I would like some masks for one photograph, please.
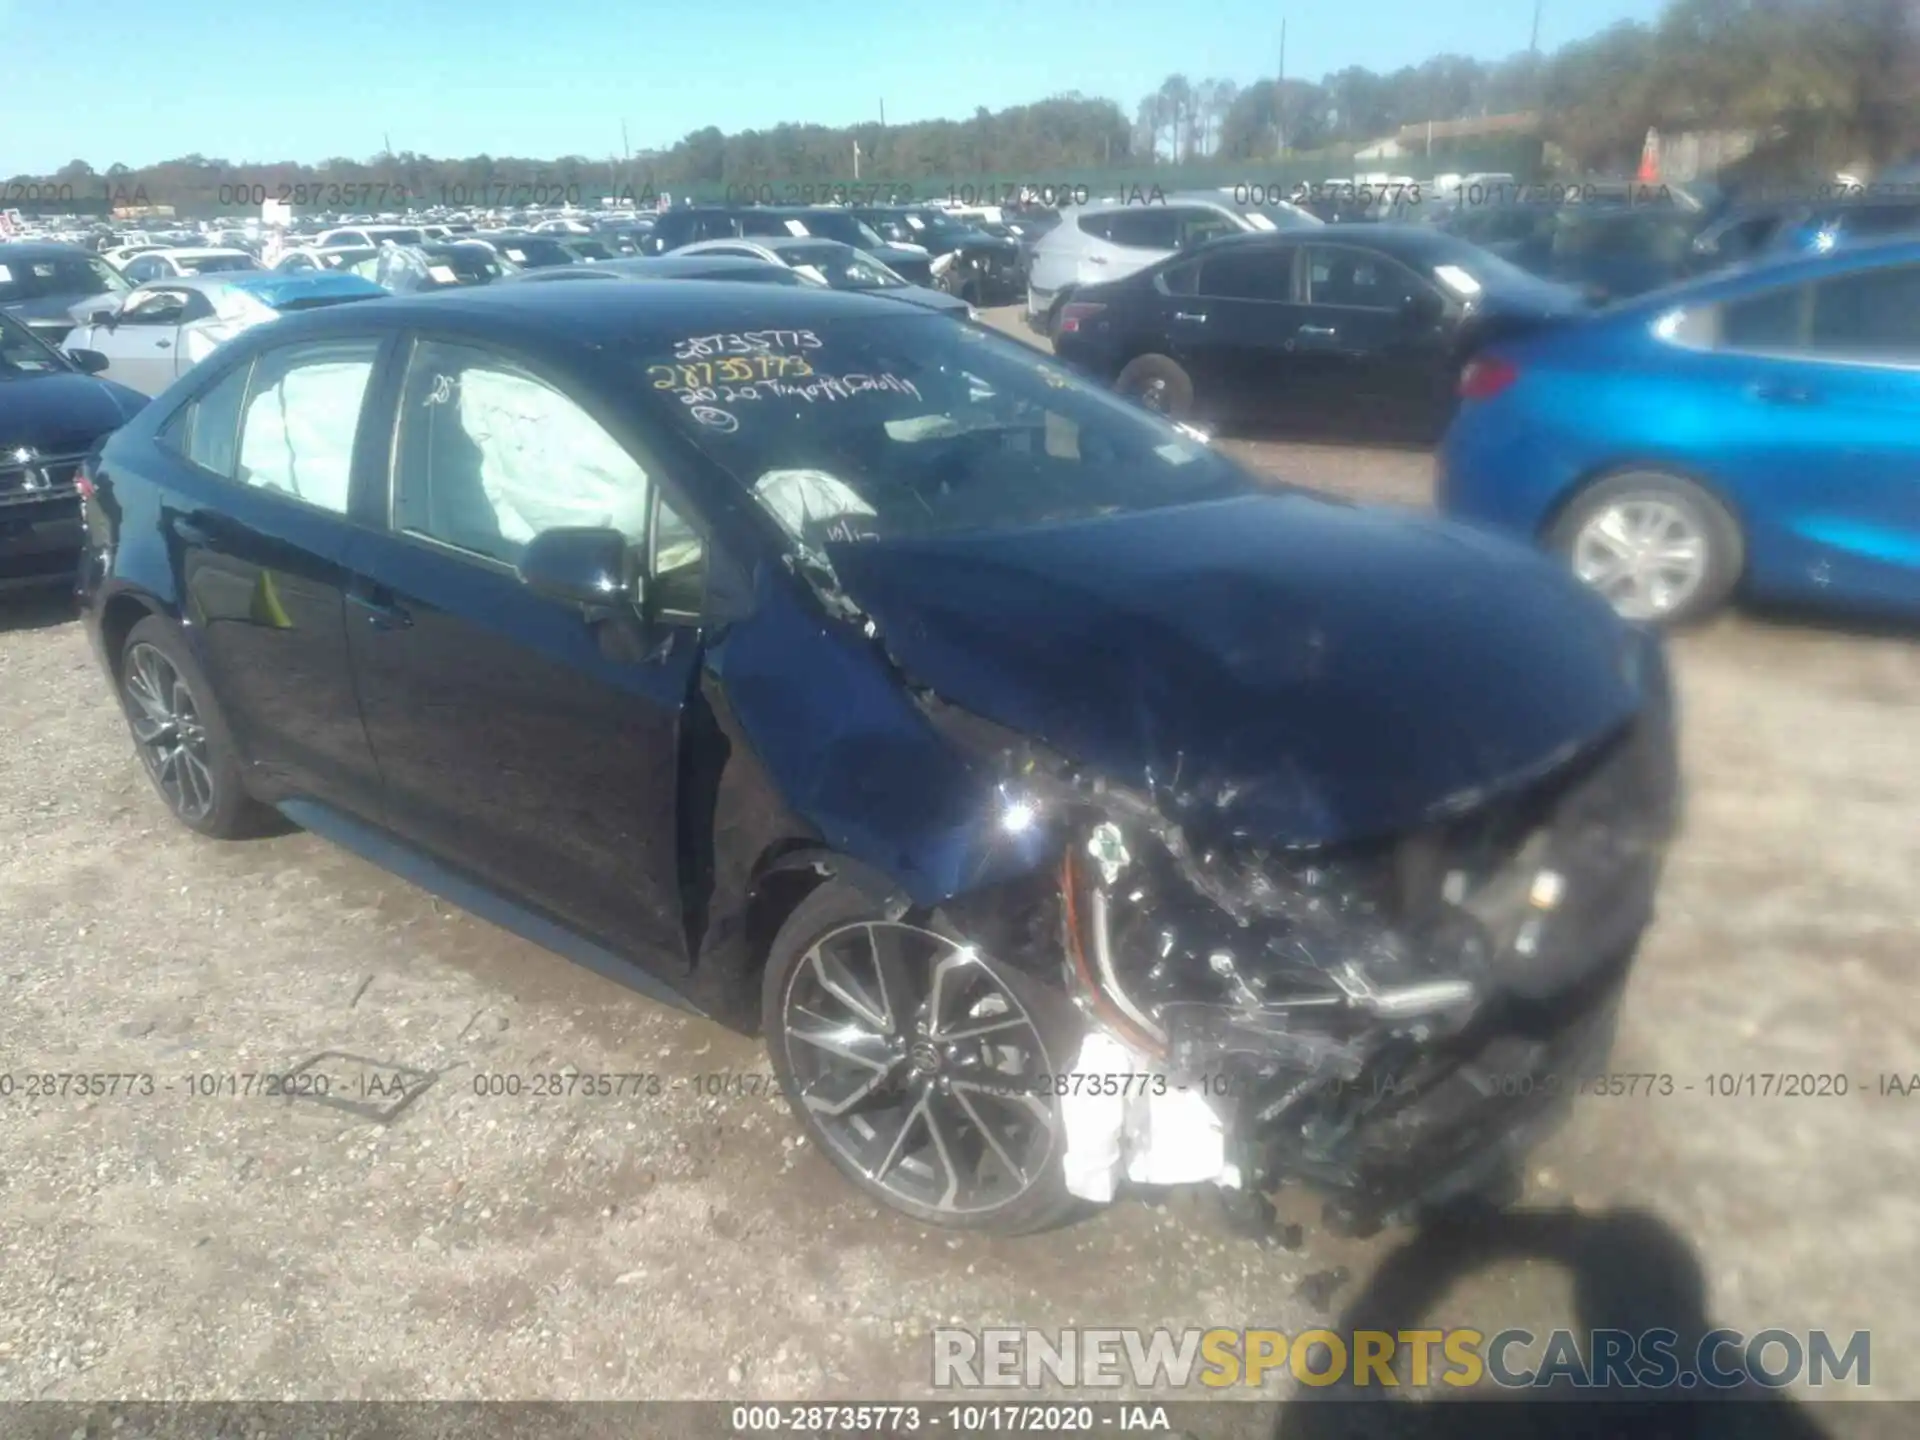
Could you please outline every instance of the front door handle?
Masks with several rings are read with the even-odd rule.
[[[1311,325],[1301,325],[1295,333],[1301,336],[1327,338],[1334,338],[1338,333],[1336,328]]]
[[[397,630],[412,627],[413,616],[386,587],[378,585],[355,586],[348,591],[347,600],[362,612],[371,628],[382,630]]]
[[[161,339],[155,342],[155,348],[164,350],[171,348],[172,341]]]
[[[1771,382],[1757,382],[1749,387],[1748,393],[1754,398],[1764,403],[1782,405],[1805,405],[1817,403],[1818,397],[1811,389],[1794,385]]]
[[[1175,312],[1173,318],[1178,321],[1205,324],[1208,318],[1205,313]]]

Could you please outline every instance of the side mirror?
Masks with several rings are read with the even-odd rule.
[[[621,532],[608,528],[567,527],[543,531],[527,543],[517,568],[522,583],[537,593],[581,607],[588,612],[602,612],[638,597],[638,585],[628,566],[629,541]]]
[[[97,375],[108,369],[110,364],[109,357],[99,351],[83,348],[65,352],[68,359],[82,372],[91,375]]]
[[[111,328],[117,323],[118,311],[106,309],[96,309],[88,313],[87,323],[92,326]]]

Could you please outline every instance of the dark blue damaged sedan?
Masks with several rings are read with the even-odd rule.
[[[1034,1230],[1129,1186],[1208,1183],[1252,1226],[1286,1182],[1323,1189],[1340,1224],[1374,1227],[1495,1186],[1607,1052],[1617,998],[1651,912],[1677,791],[1663,652],[1545,556],[1472,530],[1265,485],[1204,443],[983,328],[854,294],[711,281],[697,285],[484,287],[291,316],[238,338],[127,423],[85,467],[84,615],[157,795],[188,828],[227,839],[289,818],[543,945],[764,1038],[799,1123],[856,1187],[925,1222],[1003,1232]]]

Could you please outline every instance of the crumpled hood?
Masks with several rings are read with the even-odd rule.
[[[24,445],[49,456],[80,453],[89,449],[96,440],[125,423],[146,403],[147,397],[118,384],[75,372],[25,376],[0,382],[0,455]]]
[[[1232,824],[1271,844],[1309,845],[1389,835],[1511,787],[1620,727],[1639,707],[1638,638],[1556,563],[1517,544],[1448,523],[1281,492],[1014,532],[837,545],[828,552],[845,591],[877,624],[881,640],[908,677],[962,707],[1032,737],[1120,784],[1221,804]]]

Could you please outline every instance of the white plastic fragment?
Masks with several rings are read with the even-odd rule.
[[[1161,1089],[1159,1068],[1103,1029],[1089,1032],[1072,1067],[1060,1101],[1066,1144],[1063,1166],[1066,1188],[1079,1198],[1098,1203],[1111,1202],[1119,1179],[1154,1186],[1207,1183],[1239,1188],[1239,1171],[1226,1163],[1223,1119],[1198,1088],[1180,1088],[1169,1078]]]

